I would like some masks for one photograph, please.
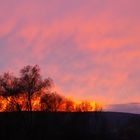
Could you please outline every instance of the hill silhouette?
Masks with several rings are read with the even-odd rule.
[[[108,140],[106,139],[123,140],[133,140],[131,139],[139,140],[140,138],[140,115],[127,113],[105,112],[84,112],[86,113],[78,112],[73,113],[67,112],[32,112],[32,123],[30,126],[29,114],[30,116],[29,112],[2,112],[4,113],[0,113],[0,123],[1,121],[0,128],[1,136],[5,139],[16,139],[20,140],[25,139],[36,139],[43,140],[57,138],[72,139],[76,138],[89,139],[100,139],[98,140],[103,139]]]

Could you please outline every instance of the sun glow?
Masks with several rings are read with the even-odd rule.
[[[103,107],[102,105],[97,103],[98,102],[93,101],[83,100],[74,100],[70,97],[66,98],[65,97],[61,103],[57,105],[56,111],[63,112],[82,112],[97,111],[101,111]],[[28,111],[27,102],[28,102],[25,96],[21,96],[17,98],[18,99],[12,97],[4,98],[5,97],[0,97],[0,112],[5,112],[22,111]],[[37,96],[32,98],[32,110],[35,111],[44,111],[44,110],[41,109],[41,100],[40,96]],[[45,111],[49,111],[46,109]],[[52,110],[51,112],[53,112]],[[50,105],[51,107],[51,104]]]

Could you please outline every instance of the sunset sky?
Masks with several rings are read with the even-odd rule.
[[[6,71],[14,72],[14,74],[18,74],[19,70],[24,66],[29,64],[30,65],[38,64],[40,66],[43,77],[51,77],[54,81],[57,90],[64,96],[70,96],[76,99],[80,99],[95,100],[107,104],[115,104],[136,103],[140,102],[140,0],[0,0],[0,72],[1,74]]]

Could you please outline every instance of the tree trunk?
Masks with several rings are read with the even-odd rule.
[[[29,128],[28,135],[31,136],[32,134],[32,107],[31,96],[31,92],[28,92],[28,109],[29,113],[28,111],[29,115]]]
[[[28,111],[32,112],[32,108],[31,97],[31,93],[29,91],[28,96],[28,102],[29,108],[28,106]]]

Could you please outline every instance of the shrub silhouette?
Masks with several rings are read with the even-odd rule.
[[[62,97],[58,94],[55,92],[49,92],[47,93],[41,97],[41,102],[40,100],[41,104],[41,109],[42,111],[55,112],[59,111],[59,107],[63,104],[63,97]]]

